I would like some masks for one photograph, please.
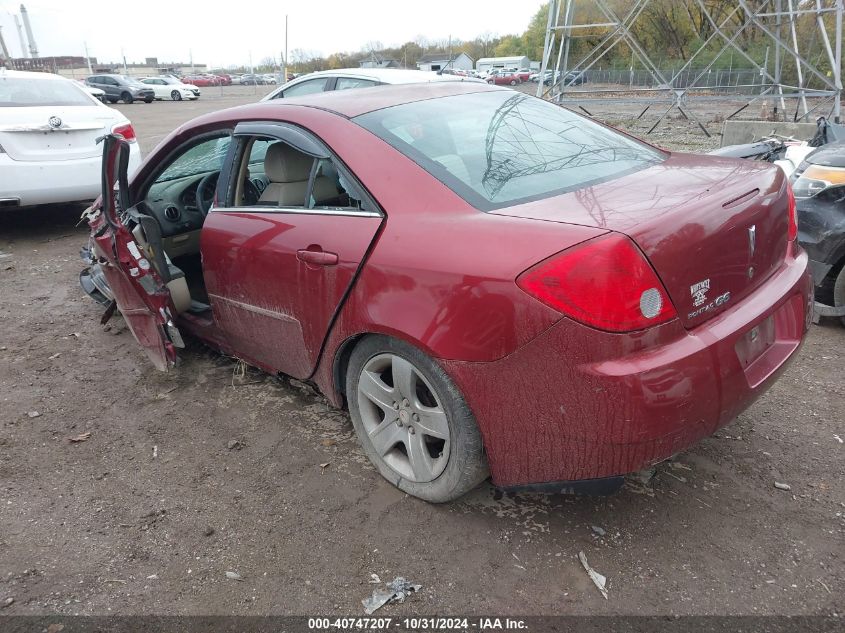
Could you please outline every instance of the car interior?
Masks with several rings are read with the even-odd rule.
[[[215,200],[218,180],[233,138],[228,134],[203,139],[182,152],[157,174],[147,188],[133,218],[138,223],[133,232],[137,241],[145,250],[170,291],[177,312],[210,317],[210,305],[204,282],[200,252],[200,233],[206,217],[213,206],[261,213],[317,211],[364,211],[362,196],[358,195],[332,159],[313,157],[278,139],[259,136],[238,137],[239,147],[234,190],[227,200]]]

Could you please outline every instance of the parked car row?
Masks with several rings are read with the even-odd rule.
[[[271,73],[218,74],[206,73],[199,73],[197,74],[191,74],[178,77],[182,81],[196,86],[203,87],[238,85],[274,85],[278,83],[277,74]],[[294,79],[297,75],[289,72],[288,79]]]
[[[103,92],[94,95],[103,102],[114,103],[121,101],[130,104],[137,100],[142,100],[147,103],[157,100],[168,99],[178,101],[185,99],[193,100],[200,98],[200,91],[197,86],[184,83],[175,77],[167,76],[140,78],[115,74],[99,74],[87,78],[85,82],[87,89]]]
[[[586,75],[584,71],[571,71],[564,74],[564,86],[580,85],[586,82]],[[551,70],[547,70],[542,75],[542,80],[544,85],[550,85],[557,82],[561,75],[560,71]],[[541,79],[541,73],[532,73],[529,78],[530,82],[539,83]]]

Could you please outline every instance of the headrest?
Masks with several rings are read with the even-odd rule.
[[[271,182],[280,183],[307,181],[309,178],[314,159],[307,155],[282,142],[276,142],[268,147],[264,160],[265,174]]]

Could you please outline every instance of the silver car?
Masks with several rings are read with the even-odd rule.
[[[450,81],[483,82],[474,78],[428,71],[397,69],[383,69],[349,68],[314,72],[294,79],[280,86],[264,97],[262,102],[280,98],[298,96],[319,92],[368,87],[389,84],[405,84]]]

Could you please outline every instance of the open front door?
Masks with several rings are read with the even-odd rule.
[[[99,208],[95,207],[88,213],[92,247],[91,257],[93,267],[97,265],[108,283],[114,302],[107,310],[102,322],[109,318],[115,307],[120,311],[138,343],[143,347],[156,368],[165,372],[176,360],[176,347],[183,347],[181,336],[172,319],[173,310],[171,296],[159,271],[168,269],[158,264],[164,261],[164,253],[155,251],[144,231],[144,221],[148,219],[130,207],[127,173],[130,145],[120,136],[111,134],[104,137],[102,172],[102,195]]]

